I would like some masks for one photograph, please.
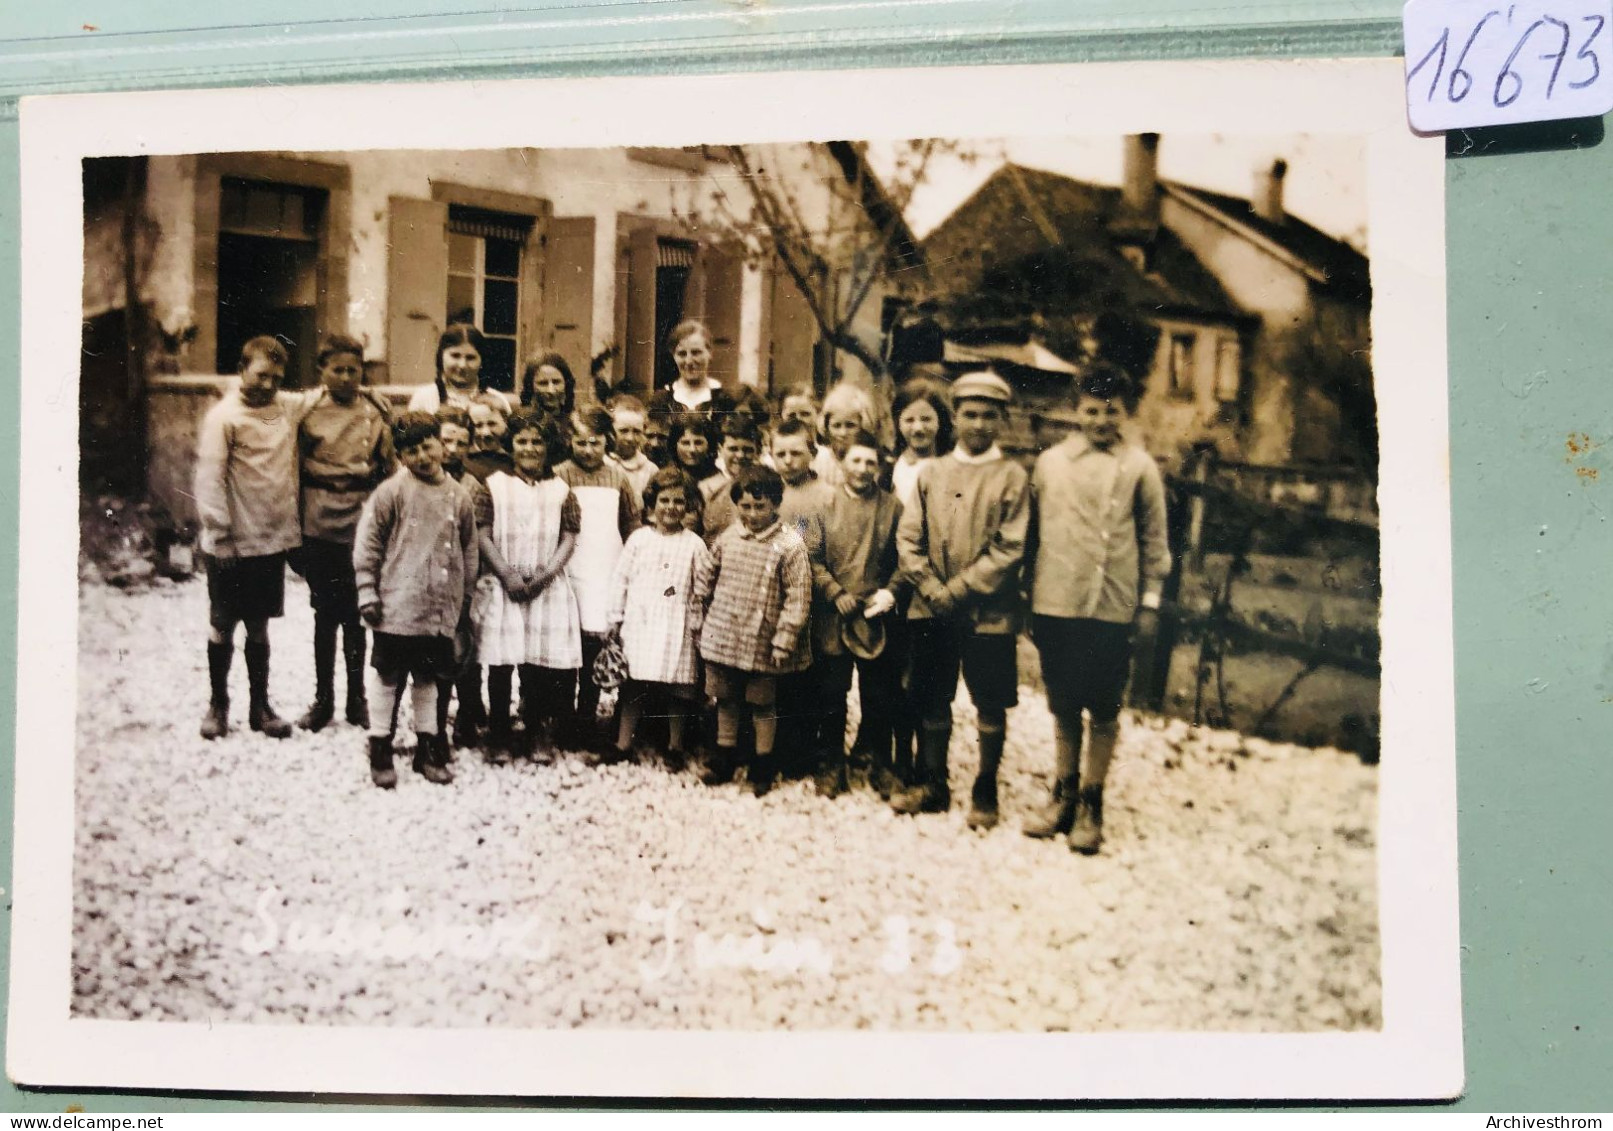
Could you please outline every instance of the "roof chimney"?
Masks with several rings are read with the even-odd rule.
[[[1255,214],[1262,219],[1274,224],[1282,224],[1285,218],[1283,195],[1284,181],[1288,167],[1285,159],[1275,159],[1268,170],[1256,172],[1254,190],[1251,197],[1251,207]]]
[[[1125,136],[1123,174],[1123,197],[1128,213],[1151,224],[1158,220],[1158,188],[1157,155],[1159,136],[1156,132]]]

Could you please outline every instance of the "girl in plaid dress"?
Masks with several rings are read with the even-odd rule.
[[[476,620],[478,655],[489,670],[490,762],[507,762],[510,751],[510,697],[513,671],[519,667],[522,717],[530,754],[543,763],[554,760],[549,736],[556,720],[570,716],[581,655],[579,610],[566,569],[581,525],[581,509],[569,485],[554,475],[552,465],[565,449],[554,420],[529,409],[512,413],[507,437],[516,473],[496,472],[473,490],[481,545],[490,572],[478,584]]]
[[[702,538],[684,528],[684,516],[700,499],[694,481],[676,468],[665,468],[652,477],[644,493],[644,508],[652,524],[634,531],[616,564],[608,622],[612,632],[619,633],[627,663],[629,681],[621,696],[617,751],[624,756],[629,752],[647,702],[654,699],[668,720],[667,762],[678,770],[684,763],[684,720],[699,696],[697,644],[705,611],[698,594],[703,576],[710,570],[711,559]]]

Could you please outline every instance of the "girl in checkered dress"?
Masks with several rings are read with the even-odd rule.
[[[514,459],[514,474],[498,471],[473,489],[481,549],[490,573],[479,583],[475,611],[478,655],[489,670],[490,762],[507,761],[510,753],[510,701],[512,674],[520,669],[521,711],[531,755],[543,762],[554,759],[550,737],[555,721],[570,717],[581,655],[579,608],[566,570],[581,526],[581,509],[569,485],[553,473],[553,465],[564,452],[563,441],[552,418],[524,409],[511,414],[506,441]]]
[[[699,698],[697,643],[705,612],[698,594],[701,578],[710,570],[711,560],[702,537],[684,528],[685,515],[700,499],[694,481],[678,469],[668,467],[654,475],[645,489],[643,504],[650,523],[632,533],[614,568],[608,626],[620,636],[630,679],[621,696],[617,749],[622,755],[629,752],[648,701],[668,717],[668,764],[679,769],[684,762],[684,720]]]

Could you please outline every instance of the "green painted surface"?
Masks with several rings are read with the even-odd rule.
[[[1607,446],[1573,456],[1570,432],[1604,445],[1613,438],[1606,372],[1613,349],[1606,280],[1613,253],[1613,222],[1602,186],[1613,182],[1613,150],[1605,145],[1537,153],[1478,152],[1448,165],[1448,257],[1462,904],[1468,1092],[1458,1109],[1504,1111],[1605,1110],[1613,1106],[1607,1067],[1613,1060],[1613,885],[1607,817],[1613,774],[1605,739],[1613,714],[1613,595],[1599,583],[1613,552],[1613,480]],[[0,526],[11,545],[0,557],[0,648],[15,653],[18,325],[17,136],[14,94],[276,80],[767,68],[788,61],[838,65],[1214,56],[1378,55],[1398,50],[1397,3],[1106,1],[1074,5],[1059,2],[847,5],[681,3],[575,4],[430,16],[441,4],[366,1],[343,9],[375,22],[322,21],[330,5],[306,0],[235,5],[229,27],[186,33],[183,27],[217,20],[217,5],[95,2],[78,5],[12,5],[0,15]],[[277,1099],[20,1091],[0,1084],[0,1108],[16,1111],[163,1111],[265,1109]],[[0,666],[0,865],[10,877],[13,669]],[[0,916],[0,948],[9,952],[9,916]]]

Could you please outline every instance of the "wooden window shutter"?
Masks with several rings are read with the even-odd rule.
[[[653,388],[656,365],[656,352],[660,347],[656,340],[656,271],[658,260],[658,239],[654,228],[646,226],[631,232],[629,239],[628,291],[626,305],[626,336],[622,344],[625,358],[625,372],[635,387],[647,390]]]
[[[435,352],[437,341],[446,324],[448,257],[446,237],[448,206],[445,202],[392,196],[389,201],[389,218],[387,338],[388,381],[393,384],[408,385],[428,383],[435,378]]]
[[[771,276],[769,331],[771,354],[769,359],[770,387],[774,393],[787,386],[815,384],[814,348],[818,338],[818,327],[807,299],[800,292],[788,272],[779,264],[775,263]]]
[[[580,390],[591,396],[591,385],[587,378],[592,349],[595,254],[595,221],[593,217],[557,217],[550,220],[544,267],[545,280],[542,316],[542,339],[547,347],[566,357],[577,377]]]
[[[701,285],[701,314],[713,335],[711,375],[732,388],[738,381],[741,310],[743,296],[744,257],[727,249],[710,245],[701,247],[698,268]]]

